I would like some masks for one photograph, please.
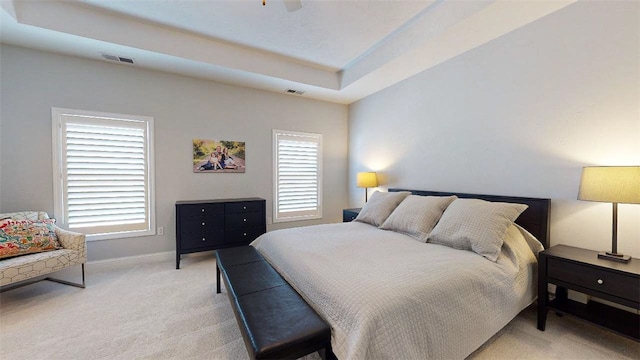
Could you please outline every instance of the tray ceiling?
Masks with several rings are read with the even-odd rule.
[[[0,1],[0,41],[4,43],[104,61],[103,54],[133,59],[135,64],[121,63],[125,66],[135,66],[208,79],[269,91],[284,92],[288,89],[301,90],[305,95],[290,95],[347,104],[351,103],[494,39],[571,4],[576,0],[538,1],[461,1],[457,0],[395,1],[341,1],[301,0],[299,10],[288,11],[284,0],[266,0],[266,7],[258,0],[206,1],[154,0],[4,1]]]

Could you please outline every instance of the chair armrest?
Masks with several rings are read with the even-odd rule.
[[[66,230],[54,225],[56,235],[59,241],[63,248],[77,251],[81,253],[80,257],[86,258],[86,239],[85,234],[79,233],[74,232]]]

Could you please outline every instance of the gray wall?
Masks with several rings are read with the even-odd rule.
[[[316,221],[294,222],[268,225],[268,229],[341,221],[341,210],[348,204],[347,183],[347,106],[327,103],[286,95],[265,92],[128,66],[76,58],[2,45],[0,103],[2,123],[0,142],[2,172],[0,178],[1,212],[35,209],[53,212],[51,138],[51,107],[56,107],[150,116],[155,117],[155,169],[157,226],[164,226],[166,235],[90,242],[88,246],[89,261],[154,253],[175,250],[175,200],[183,200],[257,196],[267,199],[267,216],[272,217],[272,128],[319,133],[323,134],[324,219]],[[192,169],[192,139],[197,138],[245,141],[247,170],[245,174],[193,174]]]
[[[429,190],[452,191],[552,198],[551,244],[562,243],[600,250],[609,249],[611,245],[611,205],[576,200],[582,165],[640,165],[640,31],[639,2],[578,2],[502,37],[353,104],[349,107],[349,171],[350,201],[352,206],[363,204],[363,190],[355,188],[355,174],[359,171],[380,171],[383,187],[405,187]],[[640,257],[640,205],[619,205],[619,251]]]
[[[0,107],[0,212],[2,208],[2,166],[3,164],[1,160],[2,160],[2,136],[1,136],[3,132],[2,125],[3,113],[2,115],[2,110]],[[0,70],[2,66],[2,48],[0,45]],[[0,86],[0,106],[2,105],[1,101],[2,97],[2,86]],[[1,80],[1,73],[0,71],[0,82]]]

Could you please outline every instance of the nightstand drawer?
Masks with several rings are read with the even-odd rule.
[[[350,222],[354,220],[358,215],[361,209],[362,208],[355,208],[351,209],[343,209],[343,222]]]
[[[629,276],[587,266],[573,263],[552,258],[548,258],[547,273],[549,278],[576,285],[588,289],[618,297],[636,302],[640,302],[640,295],[638,292],[638,282],[640,281],[637,277]]]

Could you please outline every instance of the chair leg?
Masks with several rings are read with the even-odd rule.
[[[0,293],[1,293],[26,286],[45,280],[44,278],[42,279],[27,281],[25,281],[15,285],[9,285],[5,287],[0,288]]]
[[[85,273],[84,264],[85,263],[81,264],[82,274],[82,283],[76,283],[58,279],[48,277],[40,279],[30,281],[26,281],[12,286],[8,286],[0,289],[0,293],[1,293],[18,288],[33,284],[42,281],[46,280],[63,284],[77,287],[81,288],[85,288]]]
[[[57,279],[48,277],[43,280],[46,280],[63,284],[77,287],[85,289],[85,264],[83,263],[81,264],[82,272],[82,283],[77,283],[64,280]]]

